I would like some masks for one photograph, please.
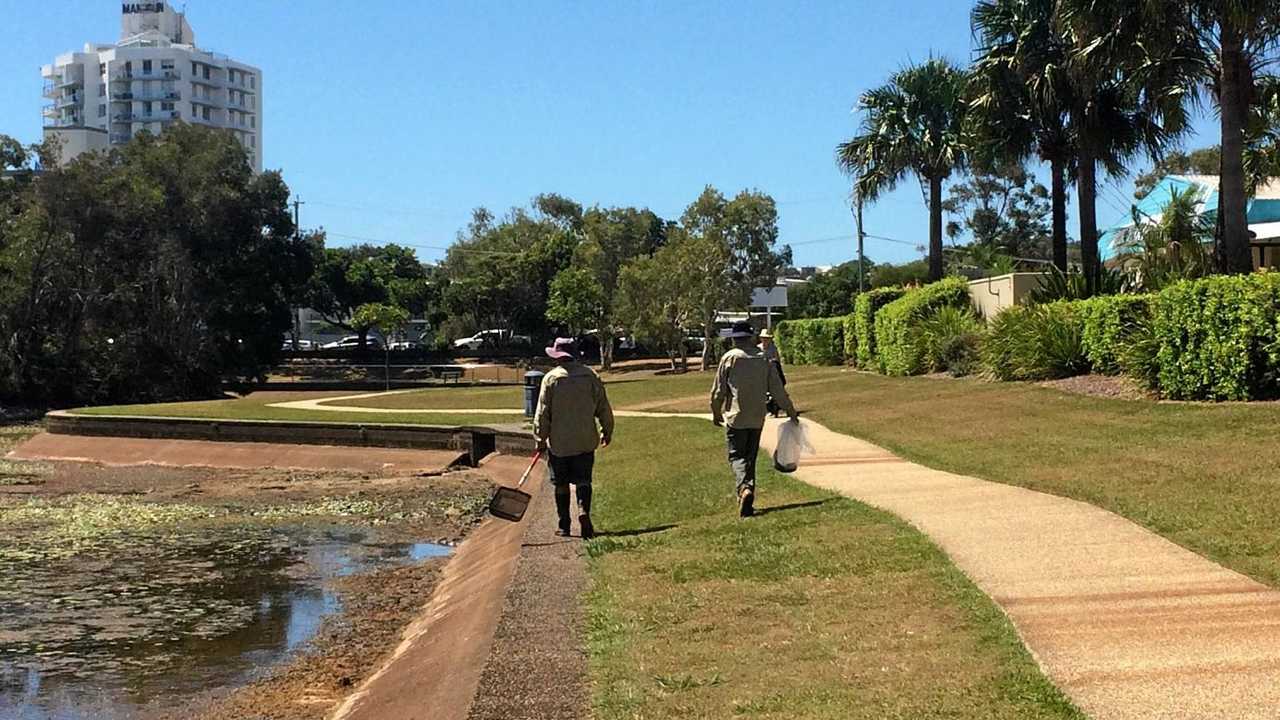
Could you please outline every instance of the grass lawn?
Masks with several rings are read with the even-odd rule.
[[[1183,404],[1105,399],[1072,395],[1027,384],[924,378],[894,378],[827,370],[827,379],[795,392],[806,415],[833,429],[869,440],[925,465],[1086,501],[1120,514],[1192,550],[1273,586],[1280,586],[1280,446],[1275,435],[1280,425],[1280,404]]]
[[[608,535],[588,544],[593,585],[588,601],[594,712],[601,720],[645,718],[1082,718],[1038,671],[1003,615],[923,536],[893,517],[766,470],[760,481],[762,515],[748,521],[737,520],[721,431],[695,419],[620,419],[616,444],[597,455],[597,526]]]

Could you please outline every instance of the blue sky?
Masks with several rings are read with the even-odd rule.
[[[472,208],[483,204],[499,214],[541,192],[560,192],[588,205],[639,205],[673,218],[709,183],[728,193],[757,187],[778,199],[782,241],[792,244],[800,264],[830,264],[853,259],[847,180],[833,164],[834,145],[857,131],[852,108],[860,93],[903,65],[936,54],[967,63],[971,53],[967,3],[963,0],[886,0],[838,3],[682,2],[394,2],[390,0],[187,0],[188,17],[201,45],[264,69],[264,166],[279,169],[304,202],[303,225],[326,227],[334,245],[360,238],[417,245],[422,259],[437,259],[467,221]],[[118,0],[0,0],[10,31],[0,49],[0,131],[31,142],[40,138],[41,65],[87,41],[114,42],[119,34]],[[928,220],[918,183],[908,182],[865,212],[866,231],[905,242],[868,241],[867,254],[876,261],[910,260],[927,237]],[[1103,189],[1098,221],[1103,228],[1123,216],[1132,183],[1120,180]],[[1191,146],[1215,142],[1211,121],[1204,121]]]

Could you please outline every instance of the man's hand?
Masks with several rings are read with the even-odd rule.
[[[611,436],[603,435],[601,436],[600,447],[602,448],[606,448],[610,445],[612,440]]]
[[[713,424],[717,427],[721,427],[724,425],[724,421],[723,417],[719,416],[713,416]]]
[[[548,447],[547,441],[543,439],[538,439],[536,443],[536,452],[543,452],[547,451]]]

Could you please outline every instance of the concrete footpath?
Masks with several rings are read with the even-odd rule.
[[[931,469],[899,459],[883,449],[804,420],[817,454],[803,460],[796,478],[897,514],[924,532],[948,554],[957,566],[1004,609],[1046,674],[1095,720],[1280,719],[1280,593],[1182,548],[1118,516],[1082,502]],[[776,437],[776,421],[770,421],[763,442],[771,450]]]

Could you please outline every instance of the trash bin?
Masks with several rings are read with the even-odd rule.
[[[541,385],[545,373],[538,371],[530,371],[525,373],[524,378],[524,412],[525,416],[530,418],[534,416],[537,404],[539,398]]]

